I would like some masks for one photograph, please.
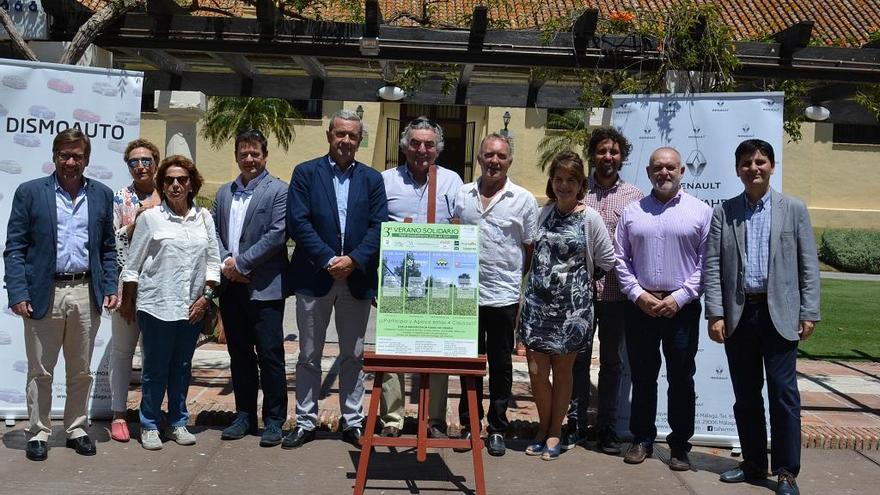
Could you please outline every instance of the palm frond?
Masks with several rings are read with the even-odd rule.
[[[295,125],[301,118],[299,112],[285,100],[277,98],[235,97],[214,96],[209,99],[209,109],[202,118],[201,134],[216,149],[233,140],[240,129],[259,129],[269,138],[274,138],[286,152],[295,138]]]

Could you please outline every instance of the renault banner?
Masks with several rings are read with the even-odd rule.
[[[23,182],[53,173],[52,142],[57,133],[69,128],[79,128],[91,138],[91,157],[84,174],[91,179],[101,181],[115,191],[132,182],[121,156],[127,143],[139,136],[141,94],[143,81],[142,72],[136,72],[1,59],[0,64],[0,208],[0,231],[5,244],[7,223],[15,190]],[[24,345],[22,320],[10,310],[5,289],[0,296],[0,414],[6,420],[27,418],[25,387],[28,368]],[[109,379],[107,369],[110,353],[110,319],[105,310],[95,344],[92,362],[94,378],[91,416],[109,417],[110,405]],[[62,354],[54,370],[53,393],[53,415],[61,416],[66,396],[64,359]]]
[[[657,148],[666,146],[675,148],[681,155],[685,169],[681,185],[684,191],[713,206],[742,192],[743,185],[736,175],[734,152],[739,143],[747,139],[761,139],[771,143],[775,152],[775,172],[771,178],[771,187],[782,192],[783,148],[783,93],[722,93],[686,95],[615,95],[611,124],[626,136],[633,148],[621,171],[622,178],[638,187],[647,195],[652,191],[646,168],[651,153]],[[738,446],[738,441],[733,409],[734,398],[724,347],[708,339],[706,319],[701,318],[700,341],[696,361],[695,389],[697,398],[694,443],[723,446]],[[667,420],[667,386],[664,364],[658,380],[658,405],[656,423],[659,438],[663,439],[670,432]],[[628,404],[621,403],[618,431],[628,431]],[[622,397],[630,397],[628,372],[620,393]]]

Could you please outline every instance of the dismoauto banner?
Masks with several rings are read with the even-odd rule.
[[[747,139],[761,139],[771,143],[775,152],[775,171],[771,178],[771,187],[782,192],[783,150],[783,92],[767,93],[733,93],[682,95],[614,95],[612,124],[627,137],[633,148],[621,171],[622,178],[638,187],[647,195],[652,189],[645,168],[652,152],[659,147],[670,146],[680,152],[685,170],[682,180],[682,189],[712,206],[741,193],[744,187],[736,175],[734,152],[739,143]],[[701,315],[695,380],[696,400],[695,433],[692,442],[705,445],[738,446],[737,430],[733,412],[734,397],[724,347],[708,339],[706,320]],[[657,386],[658,402],[656,422],[658,438],[663,439],[670,431],[667,419],[667,382],[664,362]],[[627,432],[629,423],[629,402],[622,400],[617,430]],[[630,397],[629,367],[627,363],[620,397]]]
[[[127,143],[139,136],[141,95],[143,80],[142,73],[107,69],[0,59],[0,204],[0,229],[5,247],[6,231],[14,192],[21,183],[51,174],[54,170],[52,155],[52,142],[57,133],[71,127],[79,128],[91,138],[91,157],[84,175],[106,185],[115,191],[132,181],[121,156]],[[25,387],[28,368],[25,350],[22,319],[10,311],[6,293],[3,289],[0,299],[0,415],[8,419],[27,418]],[[111,351],[110,340],[111,332],[109,315],[105,310],[95,344],[91,367],[94,379],[90,412],[93,417],[110,417],[110,393],[108,367]],[[66,396],[65,366],[62,352],[54,371],[52,414],[61,417]]]

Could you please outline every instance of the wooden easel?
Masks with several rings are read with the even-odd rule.
[[[486,375],[486,358],[484,354],[474,358],[463,358],[378,355],[374,352],[365,352],[363,371],[375,373],[364,435],[361,439],[361,451],[353,494],[362,495],[365,488],[369,461],[373,446],[416,447],[418,463],[427,460],[427,447],[448,448],[470,448],[472,453],[475,485],[477,495],[485,495],[485,480],[482,461],[482,442],[480,438],[480,422],[477,405],[476,378]],[[375,436],[384,373],[419,373],[419,398],[417,434],[415,438],[408,437],[388,438]],[[429,438],[427,432],[429,404],[429,379],[431,374],[462,376],[464,385],[461,401],[467,399],[470,422],[468,426],[472,434],[471,439]],[[430,165],[428,179],[428,223],[436,223],[436,165]]]
[[[427,458],[427,447],[447,448],[471,448],[472,453],[476,494],[482,495],[486,494],[481,450],[483,446],[479,433],[481,429],[477,407],[476,378],[486,375],[484,354],[476,358],[455,358],[377,355],[373,352],[365,352],[363,371],[375,373],[366,423],[365,432],[361,439],[361,451],[353,495],[360,495],[364,493],[370,456],[374,446],[417,447],[417,461],[424,462]],[[382,388],[382,381],[385,373],[416,373],[420,374],[419,387],[419,398],[417,434],[415,438],[409,437],[388,438],[375,436],[375,431]],[[427,427],[429,404],[429,374],[457,375],[465,377],[462,393],[462,400],[467,397],[470,422],[469,428],[472,433],[471,439],[435,438],[428,438]]]

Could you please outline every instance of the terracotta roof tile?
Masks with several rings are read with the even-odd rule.
[[[871,33],[880,29],[880,0],[726,0],[722,2],[711,0],[693,0],[699,4],[715,4],[721,7],[723,17],[733,30],[736,39],[755,39],[768,36],[802,20],[815,20],[813,35],[818,41],[857,46],[867,42]],[[567,14],[585,6],[598,8],[602,17],[615,10],[631,10],[655,18],[682,0],[497,0],[491,3],[489,18],[501,22],[513,29],[535,29],[551,18]],[[427,0],[427,10],[435,26],[450,27],[467,18],[475,5],[488,4],[487,0]],[[425,0],[379,0],[380,8],[385,20],[399,26],[418,26],[425,10]],[[354,15],[330,1],[327,7],[311,7],[302,13],[306,16],[352,22]],[[199,11],[193,15],[219,15],[211,9],[231,11],[235,15],[241,15],[245,4],[240,0],[199,0],[199,5],[210,9]],[[108,0],[79,0],[81,4],[93,10],[105,4]]]

